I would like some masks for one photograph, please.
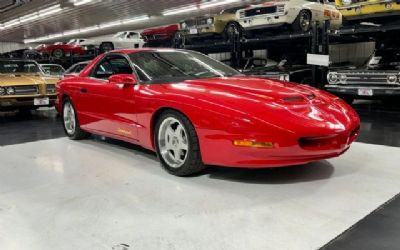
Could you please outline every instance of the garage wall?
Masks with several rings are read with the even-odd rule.
[[[14,50],[22,49],[26,47],[26,45],[22,43],[8,42],[0,42],[0,53],[3,53],[8,52]]]

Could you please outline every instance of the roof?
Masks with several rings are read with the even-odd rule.
[[[150,51],[178,51],[178,50],[170,48],[140,48],[136,49],[129,49],[115,50],[110,52],[110,53],[114,53],[129,54],[141,52]]]

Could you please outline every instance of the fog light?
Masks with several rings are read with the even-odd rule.
[[[274,143],[270,142],[260,142],[245,140],[236,140],[232,142],[235,146],[246,147],[263,148],[274,148]]]

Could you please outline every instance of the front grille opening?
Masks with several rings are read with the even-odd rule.
[[[308,137],[300,138],[299,143],[299,145],[303,148],[325,148],[325,147],[338,144],[337,136],[335,135],[331,135],[333,136],[319,137]]]

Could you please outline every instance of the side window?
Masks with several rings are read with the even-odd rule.
[[[117,74],[133,74],[133,71],[131,66],[126,58],[122,56],[118,55],[110,55],[101,60],[100,62],[94,69],[91,74],[92,77],[100,79],[107,79],[111,76]]]

